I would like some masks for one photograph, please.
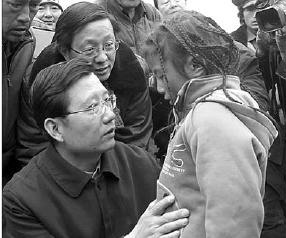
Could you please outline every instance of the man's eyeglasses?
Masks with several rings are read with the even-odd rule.
[[[112,110],[116,108],[116,96],[113,94],[107,98],[103,100],[101,99],[99,103],[95,104],[93,104],[87,108],[85,109],[72,112],[69,112],[61,116],[63,117],[68,115],[80,113],[85,112],[90,112],[95,116],[100,116],[106,111],[106,107],[107,108],[111,110]]]
[[[90,57],[97,57],[99,54],[100,50],[104,50],[107,53],[112,53],[119,49],[119,41],[115,41],[111,40],[106,42],[105,42],[102,48],[98,47],[91,47],[82,51],[76,50],[72,48],[70,49],[73,51],[79,54],[81,54]]]

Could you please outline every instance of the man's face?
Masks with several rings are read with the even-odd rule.
[[[114,0],[117,1],[119,5],[123,8],[134,8],[138,6],[141,2],[141,0]]]
[[[257,11],[257,10],[254,4],[253,4],[249,6],[245,8],[244,8],[243,12],[243,16],[246,24],[248,28],[249,29],[254,33],[256,33],[258,29],[258,25],[256,21],[255,15]]]
[[[88,153],[101,153],[114,147],[115,142],[114,138],[115,132],[115,115],[111,109],[105,106],[104,105],[102,112],[96,115],[92,110],[68,115],[62,119],[61,129],[64,143],[66,149],[73,153],[81,153],[79,154]],[[67,109],[68,112],[74,112],[91,108],[95,106],[103,105],[100,103],[109,97],[108,92],[99,80],[92,72],[91,74],[83,77],[70,88],[67,92],[67,97],[69,101],[69,105]]]
[[[47,25],[54,26],[62,12],[60,8],[56,5],[51,3],[44,3],[46,4],[41,4],[37,13],[36,17],[47,24]]]
[[[173,13],[183,9],[186,7],[186,1],[184,0],[158,0],[158,8],[160,12],[161,12],[163,16],[167,16]]]
[[[9,41],[16,42],[21,40],[29,28],[32,21],[38,10],[39,5],[42,0],[2,0],[2,36],[5,41]]]
[[[95,47],[99,47],[99,54],[95,57],[91,57],[94,69],[94,72],[100,81],[104,81],[108,79],[115,62],[116,50],[108,52],[102,49],[104,45],[110,42],[115,42],[115,37],[112,25],[109,19],[96,20],[98,21],[91,22],[86,25],[80,30],[75,34],[71,46],[72,48],[80,52],[88,50]],[[70,49],[69,54],[69,58],[73,58],[82,55],[77,53]]]

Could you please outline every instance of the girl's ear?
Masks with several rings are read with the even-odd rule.
[[[188,77],[188,78],[192,78],[199,77],[206,74],[206,73],[204,69],[201,65],[194,63],[193,58],[192,56],[188,56],[186,60],[186,62],[184,68],[185,72]]]

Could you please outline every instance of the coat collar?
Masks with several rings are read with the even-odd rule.
[[[56,150],[52,144],[43,153],[42,161],[43,165],[56,183],[66,192],[72,197],[78,197],[86,185],[92,178],[92,176],[80,170],[69,163],[64,159],[61,156]],[[107,152],[102,154],[101,159],[101,170],[100,174],[103,176],[108,174],[112,176],[116,180],[120,179],[119,173],[119,169],[118,167],[116,158],[112,158],[112,152]]]
[[[210,75],[192,79],[188,81],[183,85],[178,94],[174,107],[175,113],[178,121],[184,118],[193,107],[200,99],[216,90],[218,87],[222,85],[222,81],[223,79],[222,75],[217,74],[213,75]],[[231,75],[226,75],[226,89],[240,89],[240,81],[238,77]]]
[[[120,45],[116,55],[116,59],[112,70],[109,78],[107,81],[113,91],[123,91],[132,90],[133,92],[146,90],[147,86],[147,82],[146,81],[144,72],[137,58],[133,52],[130,47],[129,47],[124,43],[120,41]]]

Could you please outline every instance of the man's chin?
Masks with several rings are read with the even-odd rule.
[[[108,142],[105,147],[105,151],[107,151],[113,149],[115,145],[115,139],[114,138],[109,141]]]
[[[3,38],[4,41],[17,42],[22,41],[24,39],[25,35],[26,34],[14,34],[10,33],[5,36]]]

